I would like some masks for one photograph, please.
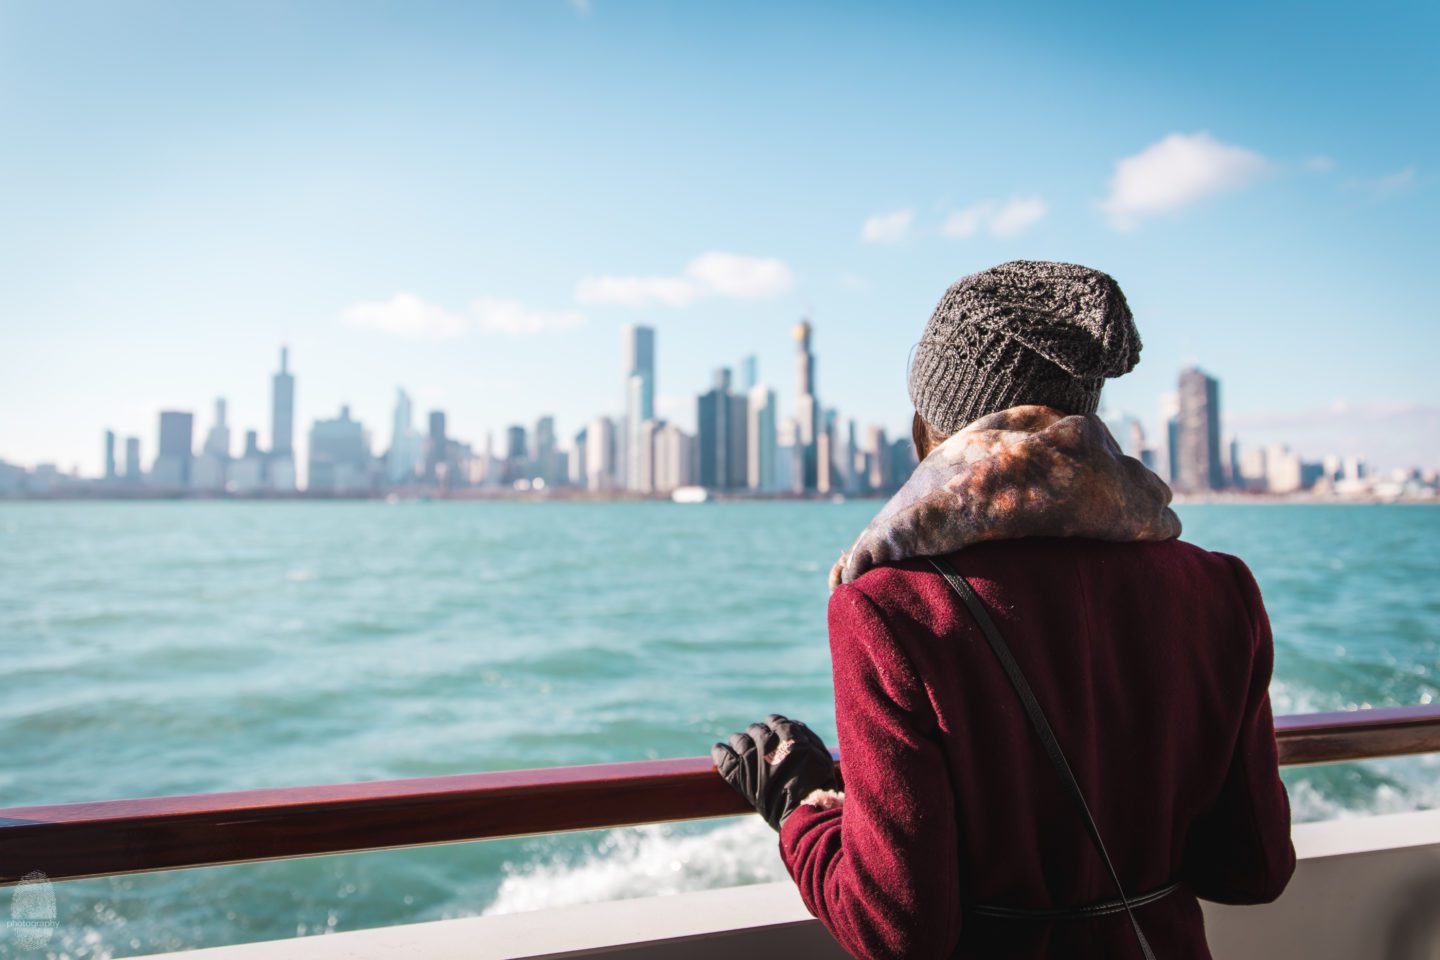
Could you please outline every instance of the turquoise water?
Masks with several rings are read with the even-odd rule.
[[[0,800],[17,805],[703,754],[717,737],[773,710],[801,717],[834,737],[824,616],[828,565],[873,514],[878,503],[735,503],[685,507],[662,503],[157,503],[0,503]],[[45,950],[23,953],[0,927],[0,956],[108,957],[781,878],[772,835],[755,817],[735,820],[387,852],[55,884],[59,925]],[[1277,505],[1183,505],[1187,540],[1244,556],[1262,586],[1277,640],[1276,713],[1429,702],[1440,696],[1440,510],[1420,507]],[[1286,771],[1300,820],[1440,806],[1440,761],[1421,758]]]

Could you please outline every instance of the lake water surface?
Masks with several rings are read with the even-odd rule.
[[[0,805],[6,806],[706,754],[713,740],[771,711],[802,717],[833,742],[833,712],[825,631],[826,571],[878,507],[878,503],[613,503],[149,502],[145,503],[0,503]],[[753,818],[290,861],[55,884],[59,924],[45,951],[23,952],[0,927],[0,956],[109,957],[783,878],[772,832]],[[1434,701],[1440,694],[1440,510],[1420,506],[1182,505],[1186,540],[1242,556],[1258,577],[1278,645],[1273,696],[1276,714]],[[1433,757],[1286,770],[1297,820],[1440,806],[1440,763]]]

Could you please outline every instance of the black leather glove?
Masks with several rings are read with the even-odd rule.
[[[785,818],[814,790],[837,788],[833,758],[822,740],[803,723],[772,714],[765,721],[751,724],[745,732],[732,734],[728,743],[715,743],[711,756],[721,777],[751,803],[772,828],[778,831]]]

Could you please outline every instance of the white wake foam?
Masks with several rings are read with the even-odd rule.
[[[640,897],[780,880],[787,878],[779,856],[776,834],[756,816],[703,832],[683,832],[666,824],[616,830],[606,834],[594,851],[576,859],[557,857],[536,864],[508,865],[494,902],[483,912],[487,915],[513,913],[567,905]]]

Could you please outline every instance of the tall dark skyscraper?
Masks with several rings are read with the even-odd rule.
[[[281,347],[280,369],[272,378],[272,432],[271,455],[277,458],[293,458],[294,392],[294,378],[288,369],[288,347]]]
[[[1179,380],[1178,455],[1176,459],[1176,486],[1179,490],[1191,492],[1222,489],[1225,485],[1225,471],[1221,454],[1219,388],[1219,382],[1196,368],[1188,368],[1181,372]]]
[[[701,486],[714,489],[726,489],[730,484],[732,473],[730,465],[733,446],[732,416],[735,408],[730,390],[731,374],[727,367],[716,371],[714,388],[698,397],[697,408],[698,481]]]
[[[506,455],[507,459],[518,462],[527,460],[529,455],[526,430],[524,426],[514,425],[507,428],[507,450]]]
[[[529,476],[530,460],[526,427],[519,425],[511,425],[506,431],[505,467],[502,475],[505,482],[510,483]]]
[[[746,394],[729,394],[728,439],[728,448],[725,473],[726,479],[725,486],[732,489],[745,489],[748,485],[748,448],[749,400]]]
[[[154,486],[170,489],[182,488],[189,485],[193,455],[193,414],[189,412],[173,411],[162,411],[160,415],[158,453],[151,472],[151,481]]]

